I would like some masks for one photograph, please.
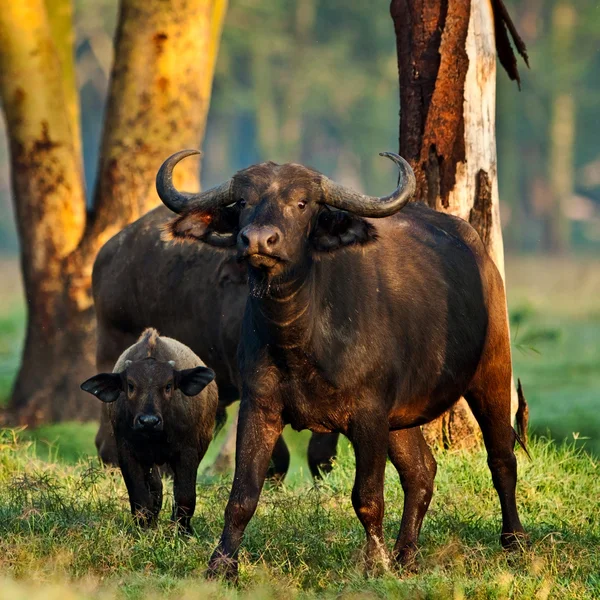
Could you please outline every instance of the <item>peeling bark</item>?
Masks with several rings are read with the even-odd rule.
[[[515,58],[508,39],[507,27],[520,53],[527,61],[526,50],[501,0],[456,2],[415,0],[392,0],[390,9],[396,33],[400,88],[400,153],[412,164],[417,180],[416,198],[439,210],[460,216],[475,227],[504,278],[503,249],[499,214],[496,165],[495,118],[496,43],[501,45],[498,51],[510,77],[518,80],[517,64],[507,60],[509,55]],[[445,446],[469,446],[479,439],[479,431],[465,401],[461,399],[455,407],[437,421],[423,428],[428,441]]]
[[[160,202],[154,189],[154,176],[164,157],[184,146],[197,147],[203,136],[220,33],[227,2],[223,0],[122,0],[116,50],[102,149],[102,156],[93,212],[86,216],[77,115],[71,103],[76,97],[69,58],[73,52],[62,36],[58,47],[52,35],[61,35],[70,17],[68,0],[50,1],[54,11],[49,19],[43,0],[24,0],[9,4],[0,11],[0,88],[10,141],[13,192],[22,251],[22,265],[28,309],[27,333],[21,366],[12,395],[7,417],[10,422],[34,425],[44,422],[97,417],[99,405],[84,398],[78,384],[95,371],[95,327],[90,289],[92,265],[98,250],[111,236]],[[198,188],[198,168],[189,163],[176,174],[180,187]]]

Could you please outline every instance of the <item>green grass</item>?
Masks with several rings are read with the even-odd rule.
[[[196,534],[189,540],[178,536],[168,521],[170,498],[168,494],[158,528],[139,532],[129,518],[125,487],[118,472],[101,470],[94,461],[82,461],[75,465],[38,459],[30,442],[18,441],[10,430],[0,432],[0,570],[2,576],[0,597],[13,598],[213,598],[395,597],[400,598],[600,598],[600,526],[598,464],[585,453],[540,439],[531,444],[532,462],[519,453],[520,471],[518,499],[523,522],[532,539],[522,553],[508,554],[499,547],[500,510],[483,453],[447,452],[439,455],[435,495],[421,535],[420,568],[416,574],[389,572],[377,578],[366,579],[360,552],[364,534],[349,501],[355,467],[352,454],[345,445],[333,473],[316,487],[308,482],[264,490],[257,514],[248,527],[241,555],[240,588],[203,580],[203,571],[219,535],[231,479],[201,476],[198,487],[198,504],[193,524]],[[393,467],[388,466],[386,481],[386,544],[391,547],[399,525],[403,494]]]

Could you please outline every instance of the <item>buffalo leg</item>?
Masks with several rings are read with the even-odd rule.
[[[197,454],[184,454],[177,462],[172,465],[174,477],[173,490],[174,488],[174,502],[172,516],[172,520],[180,526],[186,534],[192,535],[191,519],[195,511],[196,499],[196,486],[197,472],[200,460]]]
[[[283,481],[288,470],[290,461],[290,454],[286,443],[282,435],[280,435],[274,447],[269,467],[267,473],[267,478],[271,480],[274,483],[279,483]]]
[[[523,538],[525,534],[524,529],[519,519],[516,502],[517,462],[514,452],[515,434],[511,425],[510,406],[510,385],[508,382],[503,393],[495,396],[488,390],[484,393],[479,389],[471,390],[465,397],[481,429],[488,456],[488,465],[490,469],[494,486],[498,494],[501,506],[502,516],[502,531],[500,540],[503,547],[508,549],[520,547],[518,539]]]
[[[264,482],[272,453],[283,428],[281,414],[259,409],[249,401],[241,401],[238,428],[234,481],[225,513],[224,527],[220,541],[209,562],[208,576],[217,576],[222,575],[229,579],[236,580],[238,571],[238,552],[245,529],[255,511]]]
[[[389,436],[388,455],[399,474],[404,494],[404,505],[400,530],[394,549],[393,555],[396,561],[405,567],[413,564],[422,523],[432,498],[434,481],[437,465],[419,427],[414,428],[390,432]]]
[[[152,511],[155,519],[157,518],[162,507],[163,493],[162,477],[161,476],[160,470],[155,464],[146,474],[146,481],[150,494],[152,505]]]
[[[387,416],[383,415],[379,418],[369,414],[369,421],[356,422],[352,424],[348,436],[353,446],[356,459],[356,473],[352,496],[353,507],[366,532],[366,561],[367,571],[372,571],[381,559],[385,560],[386,556],[382,526],[384,511],[384,498],[383,493],[385,469],[387,455],[388,437]]]
[[[313,433],[310,439],[308,450],[308,462],[311,473],[314,479],[320,479],[322,475],[330,472],[333,466],[333,460],[335,460],[339,433]]]
[[[155,500],[152,496],[148,483],[150,468],[141,464],[129,455],[129,453],[119,451],[119,463],[128,492],[132,514],[138,525],[145,527],[154,523],[156,519],[156,515],[154,511],[155,505]]]

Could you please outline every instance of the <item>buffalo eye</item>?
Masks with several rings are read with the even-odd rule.
[[[128,385],[128,392],[132,395],[135,390],[135,385],[131,382],[129,381],[127,385]]]
[[[244,198],[240,198],[238,201],[238,203],[239,207],[244,208],[246,205],[246,200]]]
[[[164,388],[166,393],[169,394],[171,393],[172,389],[172,383],[168,383]]]
[[[297,205],[300,210],[304,210],[304,209],[306,206],[307,202],[305,201],[299,201],[297,204]]]

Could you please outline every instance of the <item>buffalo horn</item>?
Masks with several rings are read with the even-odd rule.
[[[323,176],[322,186],[324,197],[324,203],[337,208],[351,212],[359,216],[376,218],[387,217],[401,210],[415,193],[416,181],[414,173],[408,162],[398,155],[390,152],[382,152],[379,156],[386,156],[396,163],[400,170],[398,186],[394,192],[384,197],[374,197],[362,194],[336,183]]]
[[[208,212],[230,203],[230,180],[203,192],[197,193],[180,192],[173,186],[173,169],[181,160],[191,155],[200,154],[199,150],[187,149],[178,152],[167,158],[161,166],[156,177],[156,189],[161,200],[172,212],[179,213],[186,209],[195,208]]]

